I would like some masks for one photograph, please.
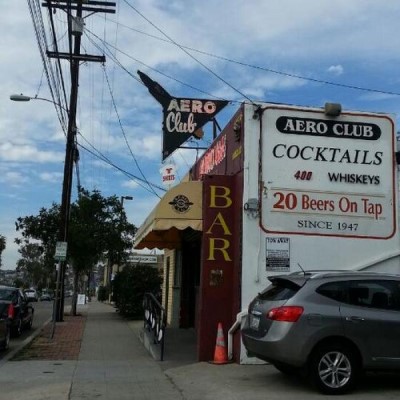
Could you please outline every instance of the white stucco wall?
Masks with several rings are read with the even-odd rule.
[[[395,233],[391,238],[383,239],[375,239],[351,237],[321,236],[306,236],[301,234],[267,233],[260,228],[260,214],[244,211],[243,220],[242,283],[242,310],[246,310],[249,303],[259,291],[263,290],[268,284],[267,276],[283,272],[266,271],[266,238],[289,238],[290,246],[284,245],[285,250],[289,249],[288,253],[290,258],[290,273],[299,270],[298,263],[306,270],[316,269],[321,270],[333,269],[358,270],[362,269],[377,270],[400,274],[400,244],[396,216]],[[244,166],[244,205],[251,199],[259,199],[259,173],[260,139],[260,121],[253,118],[254,112],[254,106],[246,105],[245,110],[244,126],[245,131],[244,140],[245,155]],[[381,183],[373,188],[367,185],[358,186],[347,184],[348,192],[354,192],[358,190],[381,189],[385,179],[381,177]],[[241,363],[257,363],[257,360],[248,358],[242,345],[241,356]],[[374,236],[374,226],[378,221],[370,218],[367,223],[372,225],[366,228]],[[308,165],[310,171],[314,171],[315,176],[320,165],[311,161]],[[287,160],[287,167],[290,174],[297,168],[292,160]],[[397,205],[397,196],[398,190],[396,169],[395,174],[394,201]],[[389,171],[384,171],[388,176],[392,175],[392,168],[390,163],[383,163]],[[382,236],[386,235],[384,223],[380,220],[379,232],[383,232]],[[321,182],[321,191],[330,191],[330,182],[326,183],[326,188]],[[304,140],[321,140],[310,136]],[[347,139],[346,144],[353,145],[352,139]],[[385,217],[388,224],[394,222],[387,220],[391,210]],[[385,148],[384,157],[389,156]],[[370,166],[365,169],[371,171]],[[391,133],[383,132],[382,135]]]

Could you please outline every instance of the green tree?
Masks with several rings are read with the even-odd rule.
[[[71,205],[69,225],[69,234],[67,258],[68,264],[73,267],[74,279],[74,291],[72,307],[72,314],[76,316],[76,304],[78,284],[85,275],[90,275],[95,264],[106,257],[112,264],[120,259],[124,260],[126,250],[132,247],[133,236],[136,230],[135,226],[127,222],[126,215],[117,196],[103,197],[99,191],[89,192],[83,189],[80,193],[78,200]],[[54,257],[60,222],[60,207],[55,204],[48,210],[42,208],[37,216],[18,217],[16,228],[22,233],[22,238],[15,241],[22,246],[29,244],[33,240],[38,240],[42,243],[44,251],[44,266],[50,266],[54,271]]]
[[[43,267],[44,263],[43,250],[42,246],[36,243],[27,243],[22,245],[18,251],[22,256],[17,263],[17,271],[22,280],[24,287],[35,287],[41,289],[50,283],[49,279],[50,277],[47,270]]]
[[[3,252],[6,248],[6,238],[2,235],[0,235],[0,269],[2,265],[2,254]]]
[[[69,252],[75,275],[74,278],[75,286],[78,282],[79,278],[86,274],[89,278],[95,264],[104,258],[108,259],[110,263],[116,262],[120,259],[125,257],[126,250],[132,248],[133,236],[136,231],[136,227],[128,222],[120,201],[118,197],[114,196],[108,197],[103,197],[99,191],[90,192],[82,190],[78,201],[72,205],[71,210]],[[73,295],[72,314],[76,315],[76,295]]]
[[[56,244],[58,235],[60,216],[60,207],[54,202],[49,209],[41,208],[38,215],[32,215],[18,218],[16,224],[16,230],[21,233],[22,238],[16,238],[15,241],[20,247],[19,252],[22,258],[17,262],[17,266],[23,268],[30,263],[30,249],[36,249],[39,254],[41,252],[40,259],[42,274],[47,276],[45,287],[54,287],[54,257]]]
[[[148,292],[152,293],[156,298],[160,298],[162,279],[157,269],[144,265],[136,265],[134,266],[126,266],[121,272],[117,273],[113,283],[113,289],[114,299],[119,312],[125,316],[134,318],[143,316],[143,308],[142,306],[144,294]]]

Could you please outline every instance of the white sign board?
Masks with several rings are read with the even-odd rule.
[[[85,294],[78,294],[77,299],[77,303],[78,305],[82,305],[86,304],[86,298]]]
[[[53,257],[57,260],[58,260],[62,261],[66,259],[67,249],[67,242],[57,242],[56,245],[55,256]]]
[[[152,264],[156,264],[157,262],[157,256],[150,256],[143,255],[139,256],[133,256],[129,257],[128,262],[134,263],[147,264],[151,263]]]
[[[279,272],[290,272],[290,238],[278,237],[266,237],[266,271]]]
[[[395,132],[393,119],[384,114],[344,113],[337,117],[326,117],[323,111],[287,108],[280,106],[270,106],[265,109],[263,114],[261,138],[262,143],[261,178],[262,183],[261,196],[261,228],[268,233],[277,233],[386,239],[392,237],[396,230],[395,173]]]
[[[173,186],[176,180],[176,169],[175,165],[171,164],[167,164],[169,165],[163,165],[163,166],[160,170],[162,177],[162,183],[166,186]]]

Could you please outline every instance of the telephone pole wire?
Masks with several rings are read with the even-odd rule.
[[[111,2],[88,0],[57,0],[52,2],[47,0],[42,5],[48,8],[50,13],[57,8],[66,12],[71,26],[71,34],[74,38],[74,47],[73,52],[66,53],[47,51],[48,58],[68,59],[71,64],[71,86],[67,135],[62,192],[60,216],[59,241],[68,244],[71,197],[71,193],[74,161],[77,150],[76,145],[76,120],[78,96],[80,61],[105,63],[105,56],[81,55],[80,51],[81,45],[81,39],[85,25],[83,15],[84,11],[92,13],[98,12],[115,13],[115,9],[116,3]],[[67,261],[61,261],[60,269],[57,274],[57,280],[56,284],[58,289],[54,302],[53,323],[63,321],[64,299],[64,284]],[[77,11],[75,17],[71,13],[72,9]]]

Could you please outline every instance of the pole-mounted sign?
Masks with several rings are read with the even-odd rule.
[[[57,242],[56,245],[56,249],[54,258],[59,261],[64,261],[66,260],[67,248],[67,242]]]
[[[167,91],[145,74],[138,70],[139,76],[152,95],[163,107],[163,140],[162,159],[163,161],[192,136],[197,139],[201,139],[203,135],[201,128],[208,122],[212,120],[218,112],[224,108],[229,102],[225,100],[211,100],[203,99],[181,98],[171,96]]]

